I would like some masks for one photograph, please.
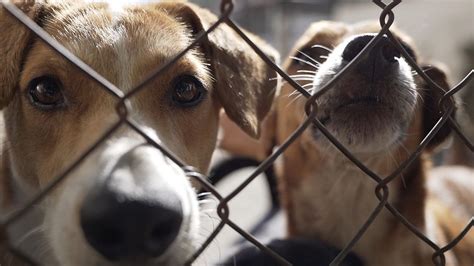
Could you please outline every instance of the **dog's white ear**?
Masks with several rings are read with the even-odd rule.
[[[31,41],[32,35],[28,29],[19,22],[2,6],[0,6],[0,79],[0,109],[2,109],[8,105],[14,94],[18,85],[19,77],[21,71],[21,67],[28,45]],[[34,1],[22,0],[24,1],[11,1],[27,15],[34,20],[40,15],[40,5]]]
[[[221,103],[230,119],[237,123],[246,133],[253,137],[258,138],[260,134],[260,125],[271,107],[278,84],[276,72],[261,59],[241,37],[223,22],[211,33],[207,37],[201,44],[207,57],[211,59],[211,69],[215,76],[217,93]],[[217,17],[207,10],[188,3],[174,4],[168,6],[169,13],[188,25],[194,34],[198,33],[209,28],[217,21]],[[255,36],[246,33],[257,45],[267,55],[275,62],[279,62],[279,54],[270,46]]]

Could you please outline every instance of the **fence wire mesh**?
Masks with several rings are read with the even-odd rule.
[[[339,265],[363,235],[384,208],[388,210],[415,235],[433,250],[432,260],[434,265],[446,265],[445,253],[458,244],[474,225],[474,216],[461,232],[446,245],[441,247],[433,242],[399,212],[393,205],[388,202],[389,192],[388,184],[401,175],[420,155],[430,141],[438,132],[444,124],[448,124],[470,150],[474,151],[473,142],[465,136],[453,117],[455,106],[452,97],[466,86],[474,77],[474,69],[461,81],[449,90],[443,89],[428,76],[407,52],[390,30],[395,20],[394,8],[403,1],[394,0],[387,4],[379,0],[371,1],[381,9],[379,20],[381,29],[375,37],[360,51],[358,55],[317,92],[311,95],[259,49],[230,17],[234,6],[233,0],[221,0],[219,19],[205,31],[198,34],[194,41],[185,49],[171,60],[161,65],[132,90],[125,94],[121,90],[83,62],[54,39],[13,4],[2,2],[1,6],[45,43],[60,54],[79,70],[101,85],[101,88],[117,99],[116,112],[120,119],[75,161],[48,185],[21,207],[10,213],[0,221],[0,252],[8,252],[19,262],[32,265],[40,265],[36,260],[15,247],[7,233],[8,228],[17,222],[40,202],[74,171],[95,149],[121,127],[129,127],[143,137],[149,144],[158,149],[183,169],[188,176],[198,182],[218,200],[217,211],[220,221],[206,240],[188,260],[186,264],[191,265],[206,249],[226,225],[264,252],[273,258],[276,264],[291,265],[288,261],[267,247],[231,220],[228,203],[249,185],[256,177],[262,173],[311,125],[316,126],[329,141],[369,177],[377,183],[375,194],[379,203],[353,238],[342,250],[330,265]],[[305,120],[293,134],[265,160],[261,163],[249,177],[226,196],[221,195],[208,180],[207,176],[187,165],[169,150],[158,143],[141,130],[137,122],[129,117],[129,99],[145,88],[145,85],[160,75],[203,40],[211,32],[224,23],[231,27],[258,55],[267,64],[297,91],[307,98],[305,108],[307,116]],[[441,91],[444,95],[439,104],[442,116],[406,161],[402,162],[397,169],[387,176],[379,176],[355,157],[348,149],[331,134],[317,117],[318,109],[317,99],[329,90],[349,71],[356,65],[358,61],[374,47],[385,35],[389,38],[412,68],[434,89]]]

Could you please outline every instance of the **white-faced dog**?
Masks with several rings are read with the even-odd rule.
[[[128,126],[123,124],[105,142],[100,145],[41,203],[40,228],[29,236],[27,229],[18,228],[11,238],[14,242],[24,238],[29,242],[39,239],[47,253],[43,262],[48,265],[181,265],[197,250],[200,224],[198,202],[194,186],[182,169]],[[0,188],[2,199],[2,215],[18,206],[46,186],[72,164],[107,131],[119,121],[116,109],[119,100],[109,94],[98,84],[29,31],[2,7],[0,11],[0,105],[3,110]],[[186,163],[205,173],[216,143],[219,115],[222,108],[248,135],[259,136],[259,124],[270,108],[276,87],[275,74],[234,31],[222,24],[162,74],[146,84],[144,88],[130,99],[130,115],[149,138],[166,147]],[[86,3],[79,1],[13,1],[26,15],[70,51],[126,94],[153,70],[173,58],[191,44],[198,33],[208,29],[217,19],[213,14],[192,4],[173,1],[125,7],[104,3]],[[251,36],[268,55],[277,61],[278,55],[273,49],[255,37]]]

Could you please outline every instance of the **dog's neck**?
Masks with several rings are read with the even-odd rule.
[[[306,172],[307,176],[303,176],[299,185],[286,188],[289,198],[287,203],[289,219],[290,234],[294,235],[316,237],[342,249],[356,234],[359,229],[368,218],[379,202],[375,194],[377,183],[373,180],[338,151],[333,152],[338,155],[315,164],[312,170]],[[424,206],[423,171],[423,159],[417,159],[402,176],[398,177],[389,184],[389,202],[419,228],[423,229],[424,223],[423,210]],[[388,210],[384,209],[379,215],[355,247],[355,251],[363,257],[378,258],[369,255],[375,251],[381,254],[390,254],[381,248],[390,248],[386,241],[397,234],[400,240],[408,240],[407,245],[415,245],[419,244],[414,237],[402,238],[400,234],[404,235],[408,232]],[[359,157],[365,165],[382,177],[386,177],[398,167],[398,163],[389,155],[378,154],[380,155],[365,158]],[[384,261],[371,261],[369,265],[386,265]],[[400,243],[396,245],[404,245]]]

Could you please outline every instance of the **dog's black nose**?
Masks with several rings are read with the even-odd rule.
[[[386,36],[383,36],[382,38],[374,47],[369,53],[367,58],[361,60],[365,60],[377,65],[373,67],[383,67],[397,62],[396,58],[400,58],[401,54]],[[342,56],[345,61],[350,61],[355,58],[358,53],[376,36],[369,33],[369,35],[361,35],[356,37],[348,43],[343,52]]]
[[[108,259],[113,261],[134,258],[150,258],[157,257],[164,253],[178,235],[183,218],[182,206],[177,195],[168,191],[158,192],[149,198],[124,194],[115,190],[109,185],[105,185],[101,188],[93,191],[86,197],[80,213],[80,222],[86,239],[93,248]]]

